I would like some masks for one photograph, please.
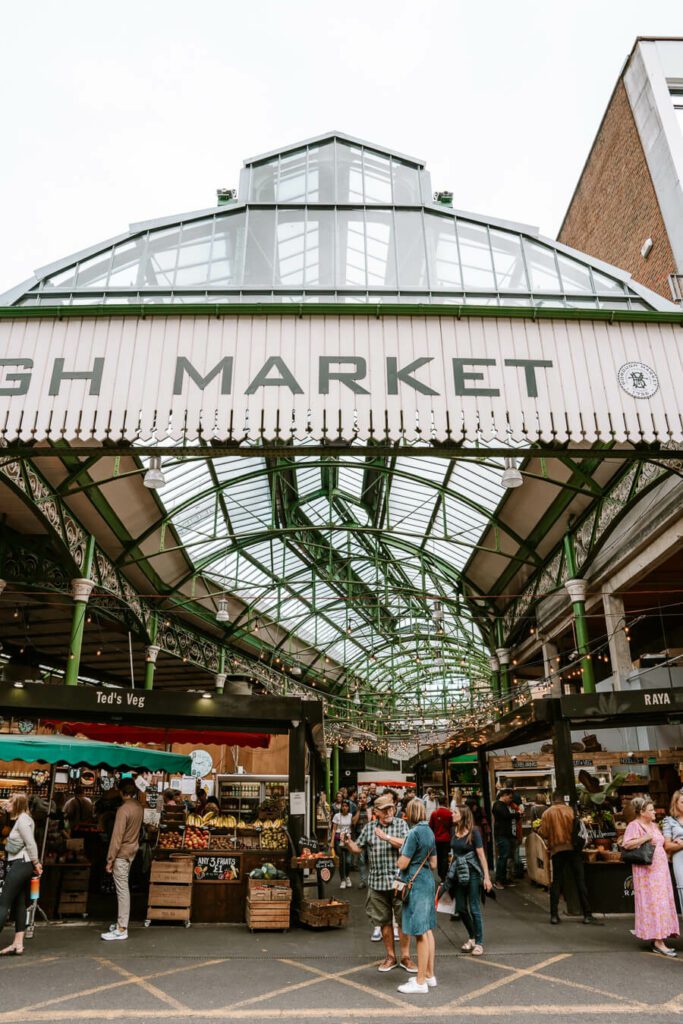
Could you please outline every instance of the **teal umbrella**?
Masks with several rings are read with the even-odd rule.
[[[2,734],[0,738],[0,762],[17,760],[52,764],[64,764],[77,767],[155,771],[163,771],[176,774],[190,774],[192,761],[189,756],[148,749],[76,738],[60,735],[46,735],[24,736]]]

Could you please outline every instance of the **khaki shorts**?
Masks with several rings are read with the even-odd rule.
[[[374,926],[381,926],[392,923],[392,914],[400,928],[402,917],[402,902],[399,897],[395,896],[391,890],[381,891],[368,888],[366,900],[366,914]]]

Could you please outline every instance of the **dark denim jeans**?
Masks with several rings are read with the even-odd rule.
[[[573,877],[577,892],[584,916],[589,916],[591,912],[585,880],[582,853],[570,850],[556,853],[551,857],[553,877],[550,892],[550,908],[551,916],[558,915],[560,893],[564,890],[565,880],[568,874]]]
[[[496,838],[496,881],[502,884],[506,883],[508,879],[507,874],[507,864],[511,853],[512,845],[512,840],[507,837]]]
[[[27,900],[29,883],[34,871],[33,865],[30,861],[18,860],[9,861],[3,889],[0,898],[0,932],[4,926],[11,910],[14,914],[15,932],[26,932]]]
[[[483,920],[481,910],[481,899],[480,895],[481,879],[479,872],[474,869],[470,869],[470,878],[467,884],[458,883],[455,888],[455,911],[459,913],[467,931],[469,938],[474,939],[478,945],[483,945]]]

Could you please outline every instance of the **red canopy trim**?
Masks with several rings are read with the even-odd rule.
[[[120,743],[147,743],[156,744],[179,743],[208,744],[258,748],[269,748],[271,735],[259,733],[247,733],[194,729],[117,725],[98,723],[61,722],[50,720],[43,720],[44,725],[52,726],[63,734],[69,736],[83,735],[93,740]]]

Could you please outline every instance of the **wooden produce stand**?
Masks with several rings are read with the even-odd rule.
[[[153,860],[151,868],[149,898],[145,927],[149,927],[152,921],[180,921],[190,928],[190,921],[194,875],[193,870],[193,858],[186,856],[179,856],[166,860]]]
[[[78,915],[87,918],[89,883],[90,885],[90,865],[86,863],[61,864],[61,880],[57,910],[58,916]]]
[[[292,892],[289,880],[276,880],[254,879],[249,878],[248,883],[246,905],[246,923],[250,930],[279,930],[286,932],[290,926]]]

